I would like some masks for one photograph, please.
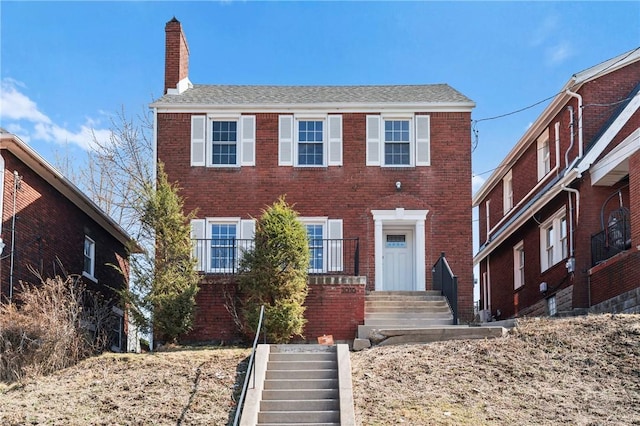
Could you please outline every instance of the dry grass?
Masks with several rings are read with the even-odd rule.
[[[361,425],[529,425],[640,425],[640,315],[602,315],[559,320],[537,319],[524,320],[506,338],[481,341],[454,341],[420,345],[381,347],[351,354],[357,422]],[[0,384],[0,424],[107,425],[226,425],[233,414],[235,393],[240,377],[238,365],[248,357],[248,349],[187,349],[178,351],[149,354],[109,354],[92,358],[49,376],[8,386]]]

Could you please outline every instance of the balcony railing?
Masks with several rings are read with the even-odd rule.
[[[310,261],[309,274],[326,275],[359,275],[359,238],[348,238],[346,239],[314,239],[310,241]],[[197,261],[197,271],[209,274],[219,274],[232,275],[238,273],[240,262],[245,252],[254,248],[254,239],[232,239],[192,239],[194,257]]]
[[[591,241],[592,267],[610,258],[619,253],[629,249],[631,245],[631,238],[629,218],[623,217],[592,236]]]

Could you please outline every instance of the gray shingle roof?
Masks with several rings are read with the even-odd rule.
[[[431,85],[397,85],[375,86],[259,86],[237,85],[196,85],[179,95],[166,95],[155,101],[154,104],[171,104],[175,105],[198,104],[223,105],[260,105],[321,104],[382,104],[387,103],[391,104],[440,103],[447,104],[456,103],[473,104],[473,101],[446,84],[433,84]]]

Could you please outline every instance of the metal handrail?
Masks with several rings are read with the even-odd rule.
[[[249,378],[253,372],[254,380],[254,388],[255,386],[255,374],[253,371],[253,364],[258,341],[262,326],[263,319],[264,315],[264,305],[261,306],[259,321],[254,340],[251,354],[247,368],[247,370],[240,398],[238,401],[234,419],[233,426],[237,426],[241,416],[241,414],[249,383]]]

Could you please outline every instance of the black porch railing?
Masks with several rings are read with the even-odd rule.
[[[591,247],[592,267],[612,257],[617,254],[629,249],[631,246],[631,237],[629,217],[623,217],[614,222],[601,231],[591,236]]]
[[[440,290],[447,299],[453,315],[453,323],[455,326],[458,322],[458,294],[458,277],[454,275],[445,257],[445,253],[441,253],[439,260],[434,265],[432,269],[433,287],[436,290]]]
[[[359,238],[348,238],[346,239],[311,239],[309,247],[311,260],[308,274],[325,275],[359,275]],[[219,274],[232,275],[238,273],[240,262],[245,252],[254,248],[254,239],[232,239],[192,239],[194,257],[197,261],[197,271],[209,274]]]

